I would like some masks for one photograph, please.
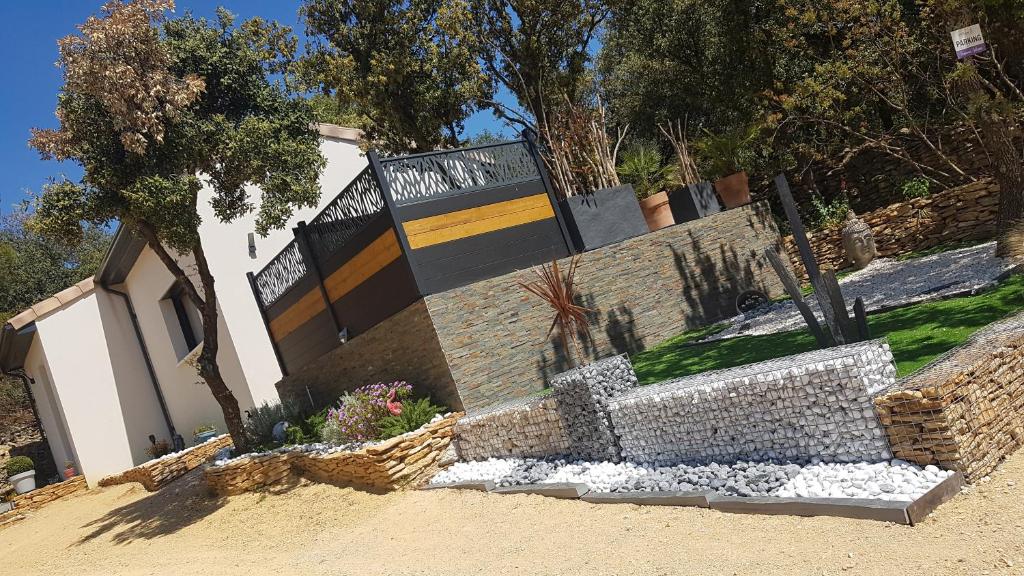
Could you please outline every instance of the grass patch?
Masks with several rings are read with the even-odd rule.
[[[1010,314],[1024,309],[1024,275],[1016,275],[1007,279],[994,289],[979,295],[919,304],[868,317],[872,337],[886,336],[889,340],[900,377],[913,372],[939,355],[961,343],[979,329]],[[809,351],[816,349],[816,342],[806,330],[802,330],[759,336],[747,336],[700,344],[693,341],[703,338],[710,327],[682,333],[632,358],[633,365],[642,385],[717,369],[728,368]]]

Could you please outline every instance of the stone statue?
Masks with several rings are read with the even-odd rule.
[[[842,244],[848,260],[852,262],[857,269],[861,269],[867,266],[877,255],[873,233],[869,225],[862,220],[851,210],[847,215],[845,224],[842,230]]]

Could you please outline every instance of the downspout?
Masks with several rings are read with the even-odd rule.
[[[169,413],[148,348],[143,337],[134,307],[128,294],[106,286],[102,286],[105,291],[120,296],[124,303],[132,324],[138,344],[139,344],[146,367],[164,419],[170,433],[172,444],[177,434]]]

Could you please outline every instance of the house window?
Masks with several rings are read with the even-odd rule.
[[[179,285],[174,285],[160,302],[161,307],[175,354],[180,362],[202,342],[202,321],[198,310]]]

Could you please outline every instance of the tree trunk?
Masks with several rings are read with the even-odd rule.
[[[220,371],[217,359],[219,347],[218,309],[213,277],[206,259],[201,240],[197,239],[192,248],[201,287],[197,287],[177,261],[166,249],[160,241],[154,228],[146,222],[139,222],[136,227],[143,237],[182,287],[189,298],[201,313],[203,328],[202,350],[197,362],[198,375],[203,378],[220,407],[237,453],[247,452],[249,447],[237,400],[227,385]]]
[[[1004,118],[994,110],[982,112],[979,123],[986,140],[986,146],[992,159],[996,179],[1000,189],[997,222],[997,242],[996,255],[1000,257],[1019,257],[1024,255],[1024,166],[1007,125],[1013,118]]]

